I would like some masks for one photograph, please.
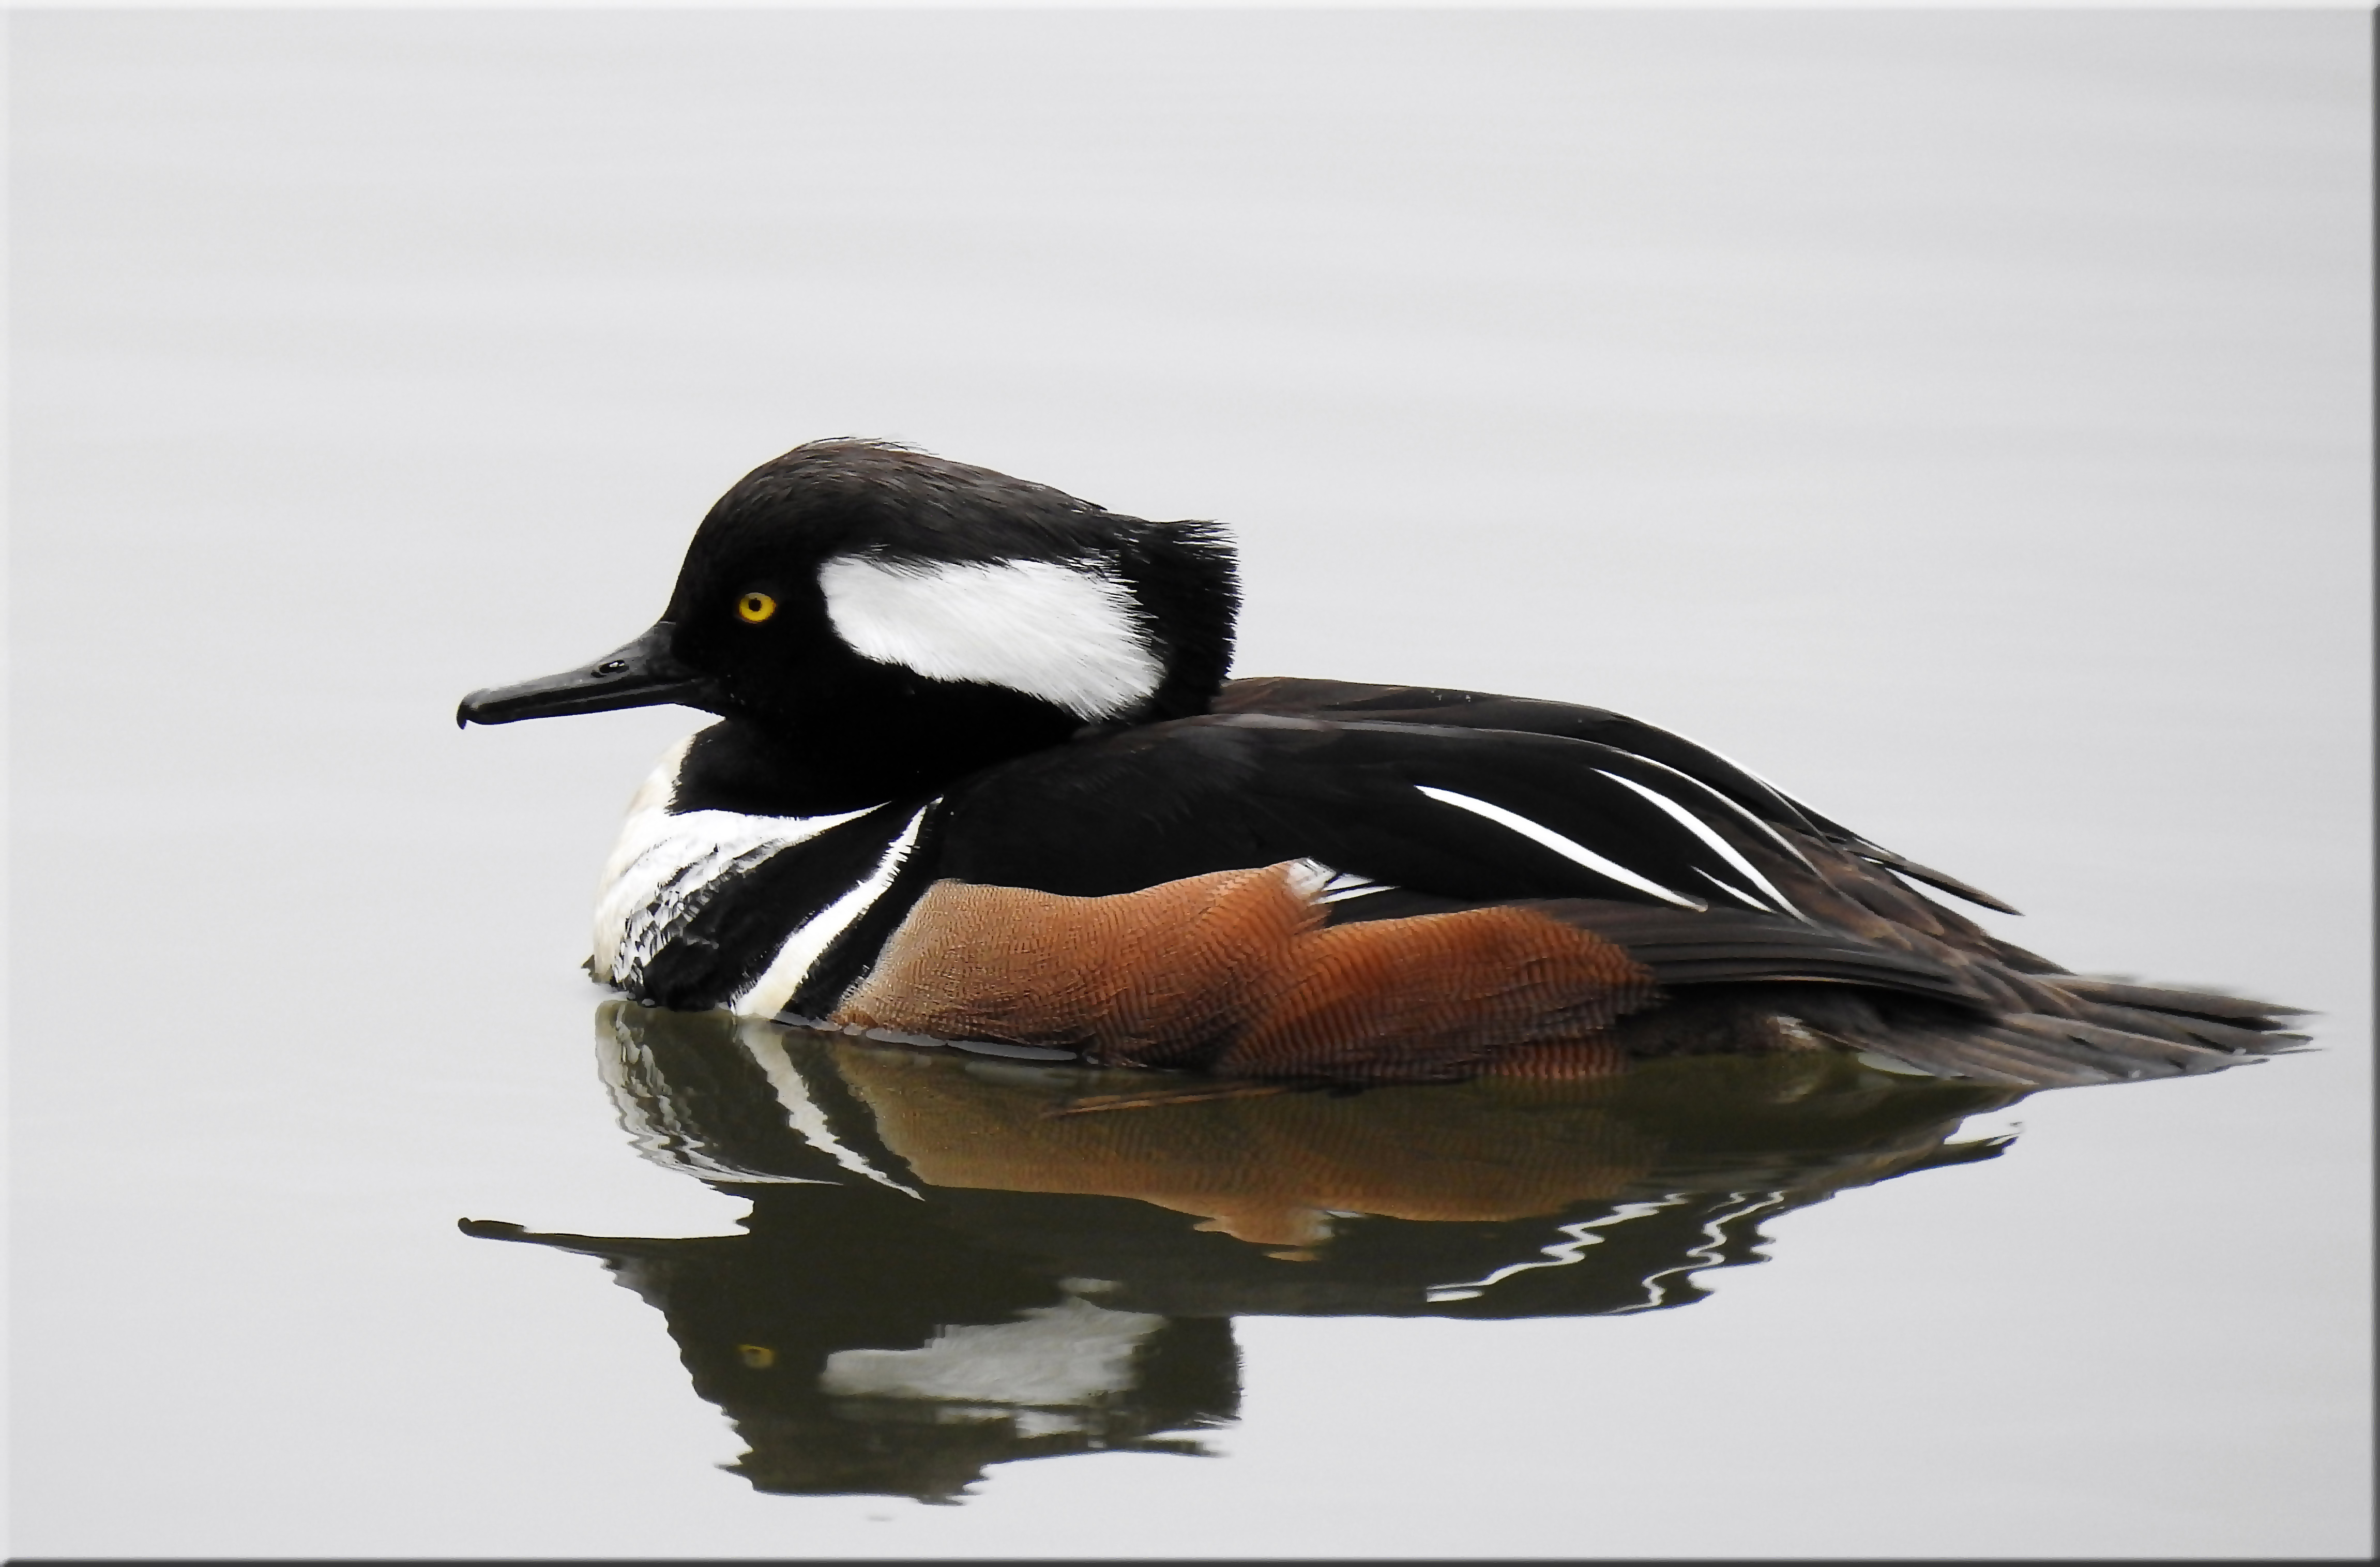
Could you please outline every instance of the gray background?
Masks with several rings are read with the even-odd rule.
[[[2334,13],[13,12],[16,1551],[25,1553],[2353,1554],[2365,1549],[2367,18]],[[618,1234],[722,1232],[738,1207],[630,1155],[589,1068],[587,893],[625,794],[687,715],[657,711],[456,735],[457,695],[599,653],[650,622],[700,510],[744,468],[799,440],[846,431],[904,438],[1148,516],[1221,517],[1244,541],[1250,597],[1241,669],[1462,684],[1612,705],[1710,742],[1870,834],[2034,910],[2011,931],[2073,966],[2229,984],[2322,1009],[2322,1052],[2209,1079],[2045,1097],[2009,1158],[1855,1194],[1776,1222],[1774,1257],[1681,1312],[1588,1322],[1244,1321],[1246,1414],[1220,1463],[1118,1454],[1011,1467],[965,1508],[759,1497],[714,1469],[738,1444],[686,1385],[657,1316],[583,1263],[460,1240],[459,1213]]]

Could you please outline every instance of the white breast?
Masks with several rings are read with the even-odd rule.
[[[672,814],[668,809],[692,736],[666,752],[635,796],[599,884],[591,968],[597,978],[632,990],[646,964],[693,916],[701,890],[722,876],[747,868],[783,848],[806,841],[873,808],[808,818],[747,815],[720,809]]]
[[[811,918],[791,930],[763,973],[727,1002],[729,1010],[740,1015],[762,1018],[775,1017],[795,996],[832,941],[861,917],[887,892],[916,841],[929,806],[917,808],[868,875]]]

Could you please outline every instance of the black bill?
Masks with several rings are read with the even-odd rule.
[[[675,627],[664,620],[633,641],[587,667],[506,686],[479,690],[468,695],[456,708],[456,724],[498,724],[533,718],[589,713],[673,703],[708,709],[712,697],[709,679],[677,661],[671,650]]]

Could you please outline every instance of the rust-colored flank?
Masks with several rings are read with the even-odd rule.
[[[1126,894],[1086,898],[944,881],[928,891],[832,1022],[951,1039],[981,1039],[1075,1049],[1106,1063],[1202,1068],[1215,1072],[1405,1081],[1491,1069],[1524,1075],[1594,1075],[1618,1067],[1619,1052],[1591,1035],[1658,998],[1651,974],[1616,944],[1518,905],[1326,927],[1305,868],[1287,864],[1192,877]]]

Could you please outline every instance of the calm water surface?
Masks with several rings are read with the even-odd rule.
[[[1207,1084],[857,1044],[829,1035],[609,1002],[598,1014],[598,1058],[640,1152],[752,1206],[739,1236],[670,1239],[541,1233],[480,1220],[466,1232],[601,1258],[617,1281],[663,1314],[698,1392],[727,1414],[749,1449],[733,1467],[762,1492],[958,1500],[994,1462],[1106,1451],[1210,1455],[1202,1434],[1234,1424],[1243,1397],[1233,1318],[1439,1318],[1468,1321],[1627,1316],[1692,1304],[1709,1293],[1698,1273],[1759,1259],[1763,1222],[1853,1186],[1998,1156],[2008,1139],[1973,1127],[2019,1095],[1874,1071],[1832,1053],[1675,1060],[1586,1083],[1500,1082],[1339,1095]]]
[[[14,89],[14,1551],[62,1555],[2359,1555],[2368,1539],[2367,18],[2356,13],[1648,14],[16,13]],[[580,976],[592,880],[629,790],[689,715],[643,711],[457,735],[456,696],[605,650],[650,622],[694,520],[735,475],[800,439],[848,431],[903,437],[1148,516],[1220,517],[1243,538],[1250,598],[1240,670],[1464,685],[1610,705],[1712,743],[1861,831],[2026,907],[1995,927],[2076,968],[2222,985],[2316,1009],[2314,1051],[2217,1075],[2019,1099],[1816,1058],[1673,1063],[1616,1079],[1100,1106],[1115,1077],[625,1008]]]

